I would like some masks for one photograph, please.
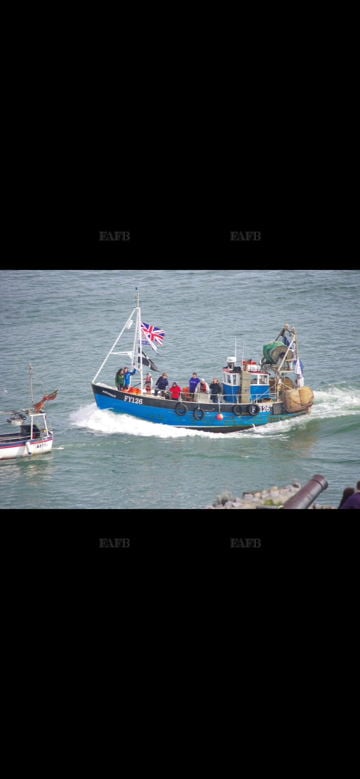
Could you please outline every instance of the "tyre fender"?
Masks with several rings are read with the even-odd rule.
[[[175,412],[180,416],[182,416],[186,414],[188,409],[185,403],[179,402],[175,404]]]

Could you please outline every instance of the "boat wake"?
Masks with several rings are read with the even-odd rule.
[[[324,390],[317,390],[314,394],[314,404],[312,408],[311,415],[317,419],[356,415],[360,415],[360,388],[352,386],[342,387],[335,385]]]
[[[249,429],[221,435],[209,432],[172,427],[143,420],[124,414],[115,414],[110,411],[98,409],[94,402],[70,414],[70,421],[72,426],[82,428],[103,435],[121,434],[126,435],[163,438],[204,437],[222,441],[237,438],[275,436],[287,435],[292,430],[305,429],[315,421],[332,419],[347,416],[360,416],[360,388],[341,388],[336,385],[325,390],[314,391],[314,402],[310,414],[276,422],[261,426],[254,426]]]
[[[75,427],[84,428],[100,434],[119,434],[148,437],[154,437],[168,439],[173,438],[196,437],[217,439],[232,438],[242,436],[253,435],[253,430],[230,433],[223,435],[216,433],[172,427],[165,425],[146,421],[124,414],[116,414],[110,411],[97,409],[99,408],[93,403],[89,405],[71,413],[70,418],[71,425]]]
[[[315,421],[328,420],[333,420],[345,417],[360,416],[360,389],[352,387],[342,388],[338,386],[331,386],[325,390],[314,390],[314,402],[310,413],[302,416],[287,420],[278,421],[266,426],[258,427],[254,430],[254,435],[259,436],[271,436],[285,434],[293,430],[298,430],[307,428],[312,425]]]

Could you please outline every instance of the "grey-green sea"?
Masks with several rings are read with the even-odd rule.
[[[316,500],[317,504],[338,506],[344,486],[354,486],[360,478],[360,273],[355,270],[233,270],[220,268],[213,270],[184,269],[0,270],[1,375],[0,396],[1,425],[9,411],[30,406],[29,363],[32,367],[34,401],[58,387],[57,399],[46,404],[48,422],[54,433],[54,447],[49,454],[0,462],[0,507],[8,509],[201,509],[213,503],[217,496],[225,492],[241,497],[243,492],[290,484],[295,481],[305,484],[315,473],[324,475],[329,486]],[[309,415],[243,432],[223,435],[172,428],[97,409],[90,384],[135,304],[136,287],[140,292],[143,320],[165,330],[164,345],[149,355],[170,378],[185,386],[194,370],[209,382],[215,376],[221,377],[222,369],[235,347],[245,358],[261,360],[263,345],[273,340],[286,322],[297,328],[306,385],[312,387],[316,399]]]

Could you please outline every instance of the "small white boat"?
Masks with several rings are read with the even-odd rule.
[[[48,428],[47,421],[45,413],[29,413],[25,415],[19,430],[14,430],[14,432],[0,433],[0,460],[16,458],[30,455],[47,453],[52,449],[53,441],[53,431]],[[8,421],[12,422],[11,417]]]
[[[9,415],[5,421],[14,428],[12,432],[2,432],[0,429],[0,460],[18,458],[40,454],[48,453],[52,448],[54,438],[53,431],[48,427],[46,414],[44,410],[45,403],[49,400],[53,400],[57,397],[58,389],[51,393],[43,396],[41,400],[28,409],[21,409],[20,411],[2,412],[0,413]],[[31,382],[31,364],[30,367],[30,384]]]

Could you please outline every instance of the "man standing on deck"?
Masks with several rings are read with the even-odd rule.
[[[128,390],[131,385],[131,376],[135,374],[136,370],[135,366],[131,372],[127,367],[124,367],[124,390]]]
[[[222,393],[221,392],[222,388],[219,381],[217,377],[215,377],[209,387],[211,394],[210,399],[213,403],[218,401],[218,395]]]
[[[155,386],[155,393],[156,397],[159,393],[164,396],[164,393],[167,389],[169,383],[168,380],[168,376],[166,372],[163,372],[159,378],[158,378],[156,383]]]
[[[197,390],[197,386],[200,382],[200,380],[198,377],[196,372],[193,372],[192,376],[189,380],[189,389],[190,393],[195,393]]]

